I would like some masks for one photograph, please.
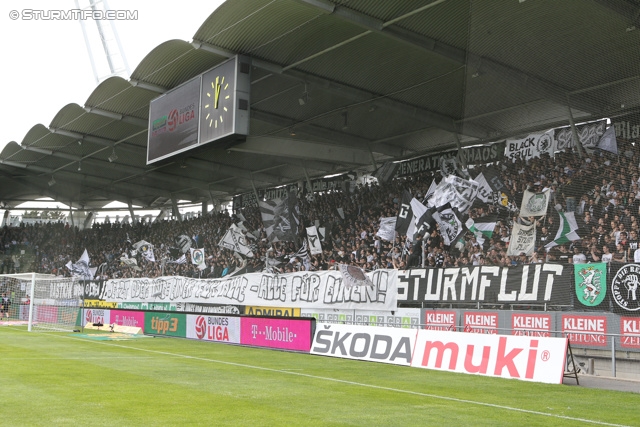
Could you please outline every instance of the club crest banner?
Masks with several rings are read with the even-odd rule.
[[[532,217],[545,216],[547,212],[550,196],[550,191],[548,190],[539,193],[535,193],[525,190],[520,211],[520,217]]]
[[[585,306],[592,307],[600,305],[606,297],[606,263],[596,263],[594,264],[574,264],[575,286],[576,297],[579,303]]]

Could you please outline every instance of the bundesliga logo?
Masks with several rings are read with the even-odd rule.
[[[205,318],[202,316],[198,316],[195,322],[195,332],[198,339],[203,339],[206,333],[207,328],[207,324]]]

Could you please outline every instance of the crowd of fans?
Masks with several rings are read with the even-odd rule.
[[[446,246],[437,227],[425,235],[409,239],[402,234],[390,242],[376,236],[382,217],[397,216],[403,191],[407,190],[419,200],[423,199],[433,179],[440,180],[440,173],[428,173],[392,180],[386,183],[360,184],[352,191],[346,189],[299,197],[298,204],[301,222],[296,242],[269,242],[257,207],[246,208],[233,214],[227,212],[206,214],[189,220],[140,221],[136,223],[96,223],[89,229],[81,230],[63,222],[5,227],[0,231],[0,248],[4,253],[0,266],[1,273],[28,271],[61,275],[71,275],[66,263],[77,261],[86,248],[92,267],[98,267],[96,278],[156,277],[167,275],[216,278],[241,272],[262,271],[266,268],[279,272],[333,269],[339,264],[357,265],[367,271],[383,268],[397,269],[483,265],[514,266],[522,264],[547,262],[566,263],[637,261],[640,203],[640,157],[635,145],[628,144],[618,156],[603,152],[580,155],[571,151],[529,160],[505,161],[469,168],[471,177],[488,168],[498,171],[507,188],[508,202],[476,204],[467,213],[477,221],[489,215],[499,216],[493,236],[482,245],[472,233],[466,232],[458,245]],[[508,256],[507,252],[512,226],[515,221],[522,223],[537,222],[536,250],[531,255]],[[231,225],[241,223],[255,238],[248,238],[254,253],[254,258],[242,257],[217,245]],[[532,191],[550,190],[551,199],[546,216],[535,218],[518,218],[518,209],[525,189]],[[578,221],[580,240],[546,250],[544,246],[555,238],[560,218],[556,210],[573,211]],[[306,227],[317,223],[327,231],[322,244],[323,254],[302,256],[299,252]],[[206,267],[203,271],[192,264],[188,250],[180,262],[182,251],[177,252],[179,237],[189,236],[192,247],[204,248]],[[132,255],[133,244],[142,240],[152,243],[156,262],[149,261],[139,253]],[[126,264],[120,258],[136,257],[137,269]]]

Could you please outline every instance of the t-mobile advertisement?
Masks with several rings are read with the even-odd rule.
[[[309,352],[311,347],[314,318],[295,319],[255,318],[243,317],[241,320],[241,344],[251,346],[300,351]]]
[[[135,327],[139,327],[144,331],[144,325],[145,321],[144,312],[140,311],[115,310],[111,310],[110,318],[112,323],[122,326]]]

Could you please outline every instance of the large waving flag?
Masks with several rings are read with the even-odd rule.
[[[486,217],[476,218],[476,220],[469,218],[466,222],[466,227],[475,235],[478,242],[483,245],[486,238],[491,239],[497,223],[497,216],[492,215]]]
[[[450,205],[445,205],[442,209],[433,213],[433,217],[439,226],[442,238],[445,245],[450,246],[457,241],[457,240],[463,232],[464,228],[462,223],[453,209],[451,209]]]
[[[401,204],[396,220],[395,231],[397,231],[399,235],[406,235],[409,228],[413,221],[413,212],[411,206],[412,195],[406,190],[403,193]]]
[[[89,266],[90,260],[86,248],[79,260],[75,264],[70,261],[65,265],[71,272],[73,276],[79,277],[84,280],[91,280],[94,278],[97,268],[90,268]]]
[[[575,217],[573,212],[558,212],[560,216],[560,226],[558,231],[554,240],[546,245],[545,246],[546,249],[549,249],[555,246],[562,245],[572,241],[581,240],[577,233],[578,227]]]
[[[241,230],[236,226],[232,224],[220,241],[218,245],[220,247],[222,247],[243,255],[250,258],[254,257],[251,247]]]
[[[616,141],[615,126],[610,126],[604,133],[600,139],[597,146],[600,150],[607,151],[618,155],[617,140]]]
[[[151,262],[155,262],[155,258],[153,249],[153,245],[146,241],[142,240],[133,244],[134,252],[138,252],[146,259]]]
[[[395,238],[395,231],[396,217],[384,217],[380,219],[380,227],[376,235],[382,239],[388,241],[393,242]]]
[[[320,240],[316,226],[306,227],[307,234],[307,238],[309,243],[309,251],[311,255],[322,254],[322,248]]]

